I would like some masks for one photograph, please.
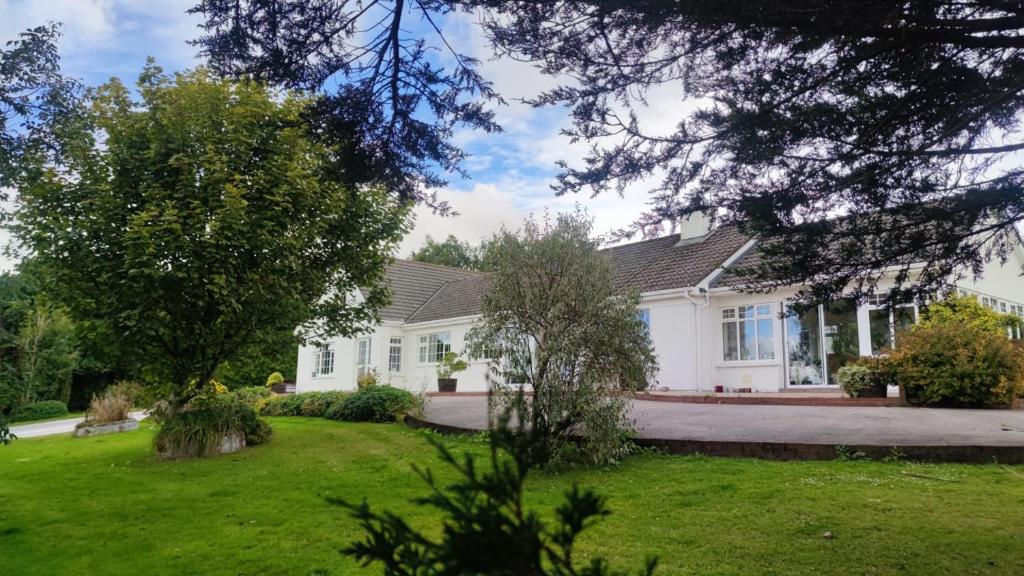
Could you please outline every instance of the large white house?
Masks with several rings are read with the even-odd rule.
[[[840,303],[781,318],[793,289],[767,294],[743,293],[730,269],[753,257],[755,242],[732,225],[711,229],[697,217],[684,225],[681,233],[606,249],[613,263],[618,287],[642,292],[641,316],[647,321],[660,366],[656,388],[709,392],[720,386],[725,390],[762,392],[835,386],[834,371],[854,357],[873,355],[894,344],[899,333],[918,319],[918,307],[911,305],[889,311],[880,302]],[[299,348],[296,391],[355,389],[358,374],[374,369],[382,381],[417,392],[436,390],[436,362],[447,351],[463,352],[466,333],[480,317],[480,304],[489,282],[487,274],[411,261],[396,261],[387,272],[394,302],[382,311],[382,323],[366,336]],[[962,294],[976,295],[982,303],[1002,312],[1024,316],[1024,247],[1018,239],[1009,262],[989,261],[980,278],[962,281],[956,286]],[[468,371],[457,374],[459,391],[484,391],[487,387],[485,361],[471,361]]]

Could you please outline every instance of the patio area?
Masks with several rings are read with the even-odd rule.
[[[842,452],[862,452],[871,458],[897,454],[919,460],[1024,463],[1024,410],[977,410],[867,406],[863,407],[835,406],[744,405],[633,400],[631,414],[635,422],[638,443],[663,448],[672,452],[788,459],[829,459]],[[482,430],[487,427],[487,398],[480,396],[436,396],[428,399],[422,424],[448,431]]]

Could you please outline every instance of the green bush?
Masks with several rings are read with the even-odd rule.
[[[415,398],[409,391],[384,385],[366,387],[350,395],[334,409],[327,413],[328,418],[339,420],[359,422],[392,422],[400,419],[415,406]]]
[[[324,417],[331,408],[339,404],[347,397],[349,393],[338,391],[322,391],[320,392],[307,392],[298,394],[280,395],[270,397],[263,403],[260,413],[265,416],[301,416]]]
[[[64,402],[54,400],[47,400],[27,404],[19,408],[12,414],[11,422],[38,420],[63,416],[69,414],[67,406]]]
[[[265,401],[271,397],[271,392],[268,388],[259,386],[251,386],[230,391],[229,394],[258,411],[260,410]]]
[[[1024,350],[1012,343],[1006,336],[1005,329],[991,328],[967,318],[954,318],[939,322],[923,323],[912,328],[889,358],[892,373],[903,389],[906,400],[911,404],[974,407],[1007,406],[1024,392]]]
[[[285,379],[283,375],[279,372],[272,372],[267,378],[265,385],[268,389],[279,384],[283,383]]]
[[[864,397],[885,397],[887,393],[887,387],[892,381],[886,358],[878,358],[862,357],[840,368],[836,374],[836,380],[843,392],[853,398]]]
[[[303,394],[288,394],[286,395],[273,395],[265,401],[260,409],[260,414],[264,416],[295,416],[299,415],[299,409],[303,400]]]
[[[349,395],[348,393],[339,391],[324,391],[322,392],[310,392],[302,394],[305,398],[300,407],[299,415],[303,416],[318,417],[325,417],[328,411],[335,406],[341,404]]]
[[[200,457],[214,454],[224,437],[236,434],[244,435],[246,445],[256,445],[268,441],[273,431],[268,424],[259,418],[255,410],[232,394],[197,396],[175,414],[163,420],[161,428],[154,440],[157,451],[163,454],[171,454],[177,457]]]

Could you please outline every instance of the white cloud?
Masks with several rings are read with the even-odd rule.
[[[438,193],[439,199],[447,201],[458,214],[454,216],[443,216],[433,213],[425,207],[417,207],[415,211],[416,222],[414,228],[402,241],[399,251],[399,257],[405,257],[423,245],[428,235],[436,239],[445,239],[450,233],[460,239],[474,243],[489,237],[504,225],[513,228],[518,226],[526,214],[517,204],[513,194],[492,184],[476,184],[470,191],[447,189]]]
[[[61,51],[76,50],[83,46],[106,41],[113,36],[113,0],[53,0],[41,1],[19,0],[0,0],[0,33],[6,39],[13,39],[22,31],[52,21],[62,22],[64,35],[60,43]]]

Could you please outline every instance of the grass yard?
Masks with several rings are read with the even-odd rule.
[[[351,574],[361,570],[337,551],[361,532],[341,510],[325,504],[326,495],[361,500],[405,514],[418,526],[437,526],[432,512],[407,503],[425,489],[410,469],[412,463],[427,464],[447,478],[421,434],[394,425],[348,424],[318,419],[272,418],[276,436],[269,444],[213,459],[176,462],[156,461],[151,450],[152,427],[125,434],[84,439],[57,437],[20,440],[0,451],[0,573],[7,575],[160,574],[186,575]],[[1024,565],[1024,467],[980,466],[866,462],[776,462],[647,454],[633,457],[617,468],[534,475],[529,487],[529,502],[548,511],[572,482],[595,487],[608,498],[613,514],[587,532],[580,550],[583,556],[601,552],[618,568],[636,569],[646,554],[659,555],[661,575],[700,574],[1023,574]],[[478,439],[449,439],[463,450],[483,451]]]

